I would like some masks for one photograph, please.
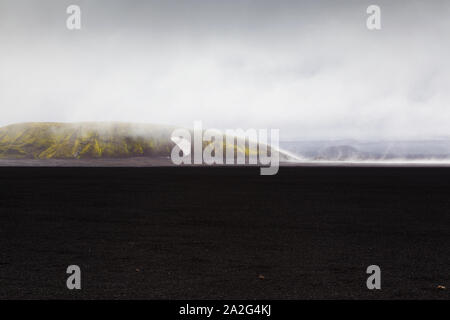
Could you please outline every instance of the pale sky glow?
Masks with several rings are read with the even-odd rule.
[[[232,1],[198,0],[160,1],[36,1],[0,0],[0,125],[29,121],[129,121],[191,126],[195,120],[201,120],[206,127],[229,128],[279,128],[281,139],[421,139],[450,136],[450,62],[450,1]],[[67,31],[65,8],[71,4],[79,4],[82,11],[82,31]],[[366,7],[375,2],[382,9],[382,31],[369,31],[366,27]]]

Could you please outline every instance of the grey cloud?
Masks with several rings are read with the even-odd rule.
[[[0,125],[25,121],[128,121],[162,123],[190,126],[194,120],[203,120],[206,126],[222,128],[279,127],[283,139],[366,138],[425,138],[448,135],[450,66],[448,60],[450,45],[447,40],[450,29],[450,3],[446,1],[290,1],[249,0],[89,1],[48,1],[0,0]],[[74,32],[65,29],[65,8],[70,4],[78,4],[82,7],[83,30]],[[381,6],[383,29],[375,33],[365,29],[365,9],[373,2]]]

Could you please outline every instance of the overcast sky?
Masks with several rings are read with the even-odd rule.
[[[305,139],[423,139],[450,136],[450,1],[344,1],[226,0],[130,1],[0,0],[0,125],[30,121],[121,121],[159,123],[191,127],[194,120],[202,120],[205,127],[228,128],[279,128],[282,140]],[[71,31],[66,28],[66,7],[71,4],[80,5],[82,12],[82,31]],[[369,32],[366,27],[366,9],[371,3],[381,6],[382,30]]]

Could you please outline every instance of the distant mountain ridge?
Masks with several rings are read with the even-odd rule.
[[[443,139],[439,140],[384,141],[367,141],[347,140],[325,141],[298,141],[280,142],[280,146],[284,149],[296,155],[306,162],[311,161],[426,161],[430,160],[443,161],[450,161],[450,140]]]

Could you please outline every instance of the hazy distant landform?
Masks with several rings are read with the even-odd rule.
[[[301,141],[281,142],[280,147],[296,155],[305,162],[349,162],[410,163],[418,162],[429,163],[450,163],[450,140],[443,140],[403,141],[364,141],[348,140],[326,141]]]

